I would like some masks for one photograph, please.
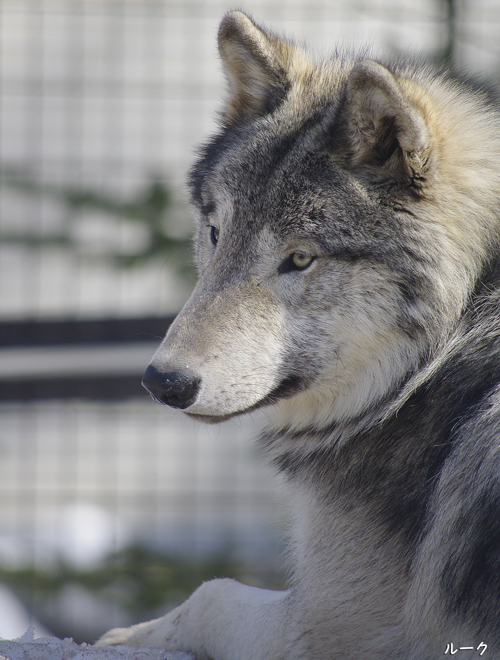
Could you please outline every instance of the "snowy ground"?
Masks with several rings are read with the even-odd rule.
[[[0,660],[193,660],[193,656],[179,652],[170,652],[156,648],[146,648],[142,649],[125,647],[96,648],[86,644],[79,645],[68,639],[62,640],[52,637],[42,637],[35,640],[35,632],[33,628],[29,628],[27,632],[20,638],[16,640],[0,640]]]
[[[0,584],[0,660],[193,660],[192,656],[178,652],[169,652],[156,648],[141,649],[125,647],[95,648],[87,644],[78,645],[70,639],[61,640],[51,636],[40,624],[32,622],[31,618],[23,606],[9,589]]]
[[[30,626],[36,637],[50,636],[50,632],[33,619],[19,600],[5,585],[0,584],[0,642],[2,639],[14,639],[22,636]]]

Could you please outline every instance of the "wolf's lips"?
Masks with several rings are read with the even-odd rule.
[[[234,417],[254,411],[262,407],[277,403],[280,399],[289,398],[306,388],[306,383],[304,379],[297,375],[291,375],[279,381],[281,382],[267,395],[254,404],[246,408],[222,415],[209,415],[196,413],[185,410],[185,414],[198,421],[212,424],[224,422]]]

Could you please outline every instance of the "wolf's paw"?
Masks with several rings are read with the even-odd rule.
[[[123,645],[137,647],[159,647],[171,650],[176,648],[174,640],[175,628],[173,624],[169,619],[167,614],[166,617],[143,623],[138,624],[127,628],[116,628],[109,631],[102,636],[94,645],[100,647],[118,645]]]
[[[116,628],[111,630],[110,630],[101,637],[94,645],[95,646],[100,647],[116,645],[121,645],[119,644],[127,645],[128,640],[131,636],[131,628]]]

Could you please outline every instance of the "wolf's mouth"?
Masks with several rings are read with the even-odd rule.
[[[272,404],[284,398],[289,398],[306,388],[307,384],[305,379],[297,374],[293,374],[282,379],[278,385],[265,397],[256,405],[259,407]]]
[[[280,382],[271,392],[256,403],[244,409],[223,415],[210,415],[198,414],[184,411],[187,416],[202,422],[212,424],[224,422],[234,417],[251,412],[266,406],[276,403],[280,400],[285,398],[289,398],[302,391],[309,385],[304,378],[298,375],[290,375],[281,380]]]

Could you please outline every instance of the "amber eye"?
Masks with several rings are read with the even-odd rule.
[[[314,257],[305,253],[301,252],[296,252],[291,255],[291,260],[294,267],[300,270],[307,268],[311,263],[313,261]]]
[[[219,238],[219,229],[214,226],[210,226],[210,239],[213,245],[216,246]]]

